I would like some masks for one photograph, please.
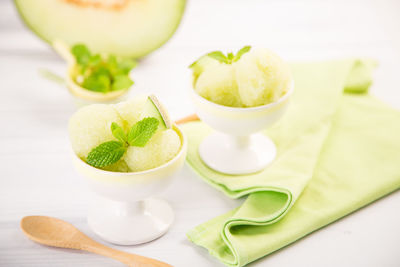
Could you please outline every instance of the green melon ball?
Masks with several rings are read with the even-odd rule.
[[[92,149],[105,142],[115,139],[110,129],[112,122],[115,122],[123,126],[123,121],[119,115],[110,105],[98,104],[94,104],[92,105],[86,106],[80,109],[70,118],[69,125],[69,134],[73,150],[76,154],[76,155],[85,160],[87,156]]]
[[[108,166],[102,168],[103,170],[115,172],[129,172],[131,171],[124,159],[122,159],[117,162]]]
[[[123,125],[125,129],[126,130],[130,129],[130,127],[140,120],[141,117],[141,113],[144,107],[148,97],[145,95],[139,95],[127,101],[121,102],[112,106],[124,121]]]
[[[249,107],[262,105],[277,101],[281,97],[286,93],[289,88],[291,80],[291,74],[289,68],[279,56],[267,49],[254,49],[242,56],[240,60],[235,63],[235,72],[238,89],[238,93],[244,106]]]
[[[166,129],[168,130],[158,132],[152,137],[144,147],[138,147],[130,146],[127,150],[124,159],[128,166],[132,171],[141,171],[151,169],[159,166],[171,160],[178,152],[180,148],[181,144],[180,139],[178,135],[175,131],[171,129]]]
[[[201,75],[206,68],[219,65],[219,62],[216,60],[206,55],[202,57],[189,67],[192,69],[193,86],[195,86],[197,82],[198,77]]]
[[[234,64],[229,64],[219,63],[215,64],[207,65],[203,71],[198,78],[194,88],[197,93],[203,97],[215,103],[227,106],[237,107],[241,107],[242,105],[239,94],[238,87],[235,76],[235,71]]]

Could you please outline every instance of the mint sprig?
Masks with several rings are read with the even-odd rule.
[[[234,62],[239,61],[243,54],[244,54],[250,51],[251,47],[252,46],[245,46],[239,50],[234,56],[234,54],[230,52],[226,55],[221,51],[215,51],[208,53],[205,55],[218,61],[225,64],[231,64]],[[188,67],[190,68],[194,67],[199,60],[198,60],[194,62]]]
[[[111,131],[113,135],[119,141],[109,141],[101,144],[90,151],[87,158],[86,162],[90,165],[99,168],[105,167],[115,163],[121,159],[127,150],[128,147],[131,146],[144,147],[154,134],[158,128],[159,120],[153,117],[149,117],[143,119],[132,126],[127,135],[120,125],[114,122],[111,125]]]
[[[87,163],[92,166],[99,168],[107,166],[117,162],[123,156],[127,149],[127,148],[124,144],[124,143],[116,141],[110,141],[101,144],[92,150],[88,155],[87,159]]]
[[[144,147],[145,145],[152,136],[156,131],[158,127],[159,121],[159,120],[153,117],[147,117],[149,118],[145,118],[134,125],[131,128],[128,135],[128,143],[132,146]]]
[[[83,44],[76,44],[71,48],[71,52],[74,56],[77,64],[77,76],[82,76],[82,82],[78,83],[83,87],[92,91],[105,93],[129,88],[134,83],[129,76],[129,72],[138,64],[135,60],[130,58],[120,58],[113,55],[103,56],[99,54],[92,54],[88,48]]]

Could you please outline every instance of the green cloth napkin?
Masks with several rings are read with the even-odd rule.
[[[197,150],[200,143],[212,130],[202,122],[187,123],[183,128],[189,139],[187,162],[198,175],[211,185],[230,197],[236,198],[248,195],[243,205],[227,213],[198,226],[188,233],[188,238],[197,245],[205,247],[210,253],[228,266],[242,266],[289,244],[308,234],[385,195],[400,188],[400,112],[392,109],[368,94],[368,88],[372,81],[371,73],[374,63],[370,61],[354,60],[337,61],[302,64],[293,64],[292,69],[295,82],[295,89],[288,112],[277,124],[264,132],[276,143],[278,149],[277,158],[264,171],[251,175],[235,176],[218,173],[207,167],[200,159]]]

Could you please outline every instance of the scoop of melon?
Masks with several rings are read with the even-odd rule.
[[[124,125],[125,130],[128,130],[133,125],[141,119],[141,115],[143,108],[145,105],[147,100],[147,96],[145,95],[139,95],[127,101],[121,102],[117,104],[114,104],[113,107],[115,110],[120,116],[124,121]]]
[[[178,152],[181,144],[180,139],[178,135],[173,129],[168,129],[163,131],[157,132],[148,142],[144,147],[138,147],[130,146],[127,151],[125,155],[124,159],[127,164],[132,171],[141,171],[151,169],[161,165],[167,162],[173,158]]]
[[[221,63],[213,64],[206,65],[200,76],[198,78],[194,88],[198,94],[207,99],[215,103],[227,106],[239,107],[243,105],[242,104],[239,95],[237,82],[236,82],[234,65]]]
[[[216,60],[206,55],[197,60],[197,61],[190,66],[190,67],[192,70],[193,86],[195,86],[198,78],[203,72],[206,68],[219,65],[219,62]]]
[[[122,159],[117,162],[113,164],[102,168],[104,170],[115,172],[129,172],[131,171],[124,159]]]
[[[240,60],[235,63],[235,71],[238,88],[238,93],[243,104],[248,107],[257,106],[266,104],[277,101],[280,97],[284,95],[288,89],[291,81],[291,75],[288,67],[279,56],[267,49],[254,49],[242,56]]]
[[[85,106],[77,111],[71,118],[69,122],[69,133],[72,147],[77,156],[85,160],[87,156],[92,149],[105,142],[115,139],[112,134],[110,128],[113,121],[123,126],[123,121],[117,112],[113,109],[111,105],[99,104],[95,104],[93,105]]]

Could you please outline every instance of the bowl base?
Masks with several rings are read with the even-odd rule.
[[[207,166],[219,172],[227,174],[237,175],[254,173],[262,170],[276,158],[276,147],[270,138],[260,133],[254,134],[247,137],[234,137],[217,132],[215,132],[205,138],[199,147],[199,153],[200,157]]]
[[[173,210],[167,202],[161,199],[151,198],[142,201],[134,202],[121,202],[108,199],[100,196],[95,196],[90,206],[88,218],[88,223],[91,229],[101,238],[111,243],[119,245],[135,245],[151,241],[165,234],[171,225],[174,219],[174,215]]]

